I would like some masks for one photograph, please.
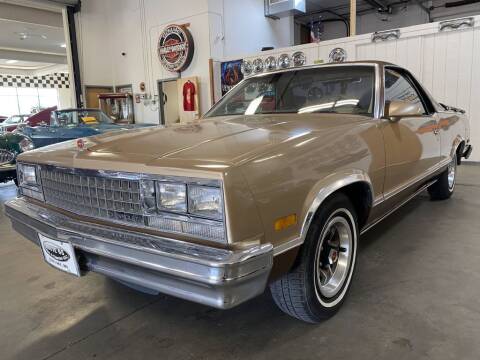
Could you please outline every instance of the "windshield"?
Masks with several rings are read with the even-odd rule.
[[[26,117],[27,116],[23,116],[15,115],[10,117],[3,122],[3,124],[17,124],[23,122]]]
[[[258,76],[247,79],[229,92],[205,116],[212,117],[228,115],[246,115],[280,113],[331,113],[372,115],[374,106],[374,90],[375,78],[373,66],[328,66],[321,68],[301,69]]]
[[[71,110],[67,111],[56,111],[52,121],[52,126],[70,127],[74,127],[80,125],[89,125],[108,124],[112,124],[113,120],[109,118],[106,114],[99,110]]]

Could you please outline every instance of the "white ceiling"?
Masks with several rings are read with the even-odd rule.
[[[17,49],[40,52],[66,55],[66,50],[60,46],[65,43],[63,28],[50,27],[42,25],[25,23],[14,21],[0,19],[0,47],[4,48]]]
[[[0,68],[14,69],[31,70],[38,70],[55,65],[56,64],[50,63],[36,62],[28,61],[24,61],[12,60],[15,61],[13,64],[11,59],[0,59]]]
[[[66,64],[66,52],[64,35],[62,14],[58,12],[26,6],[19,6],[8,1],[0,0],[0,72],[12,74],[17,70],[19,74],[24,74],[54,67],[58,64]],[[9,60],[18,60],[15,63],[7,62]]]

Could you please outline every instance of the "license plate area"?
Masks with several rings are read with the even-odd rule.
[[[70,243],[52,239],[41,234],[39,234],[39,238],[43,255],[46,262],[55,268],[62,271],[72,274],[76,276],[80,276],[80,272],[73,245]]]

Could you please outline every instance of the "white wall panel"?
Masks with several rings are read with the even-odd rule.
[[[479,29],[472,31],[465,31],[459,32],[460,36],[459,53],[463,55],[458,59],[458,70],[456,100],[455,102],[459,107],[464,109],[470,113],[471,80],[472,76],[472,66],[474,55],[473,48],[474,32]]]
[[[325,41],[318,44],[318,58],[328,62],[328,55],[333,48],[342,46],[347,52],[349,61],[360,60],[378,60],[391,62],[405,67],[411,71],[426,88],[430,91],[437,101],[466,110],[471,122],[471,139],[475,149],[470,160],[480,161],[480,16],[475,16],[475,27],[439,32],[439,23],[428,23],[400,29],[401,33],[400,39],[371,43],[371,34],[365,34],[354,37]],[[300,47],[291,47],[281,51],[292,53]],[[251,54],[250,59],[257,56]],[[313,53],[311,48],[309,54]]]
[[[473,160],[480,161],[480,156],[479,152],[480,146],[480,74],[480,28],[476,28],[473,35],[473,51],[471,72],[470,101],[469,112],[471,128],[471,133],[472,141],[475,147],[472,157]]]
[[[422,70],[423,68],[422,76],[421,83],[432,92],[434,81],[434,73],[435,57],[433,56],[435,47],[435,35],[427,35],[423,37],[423,43]]]

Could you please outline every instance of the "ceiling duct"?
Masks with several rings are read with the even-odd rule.
[[[292,15],[301,14],[306,13],[306,0],[265,0],[265,16],[270,17],[284,17]]]

